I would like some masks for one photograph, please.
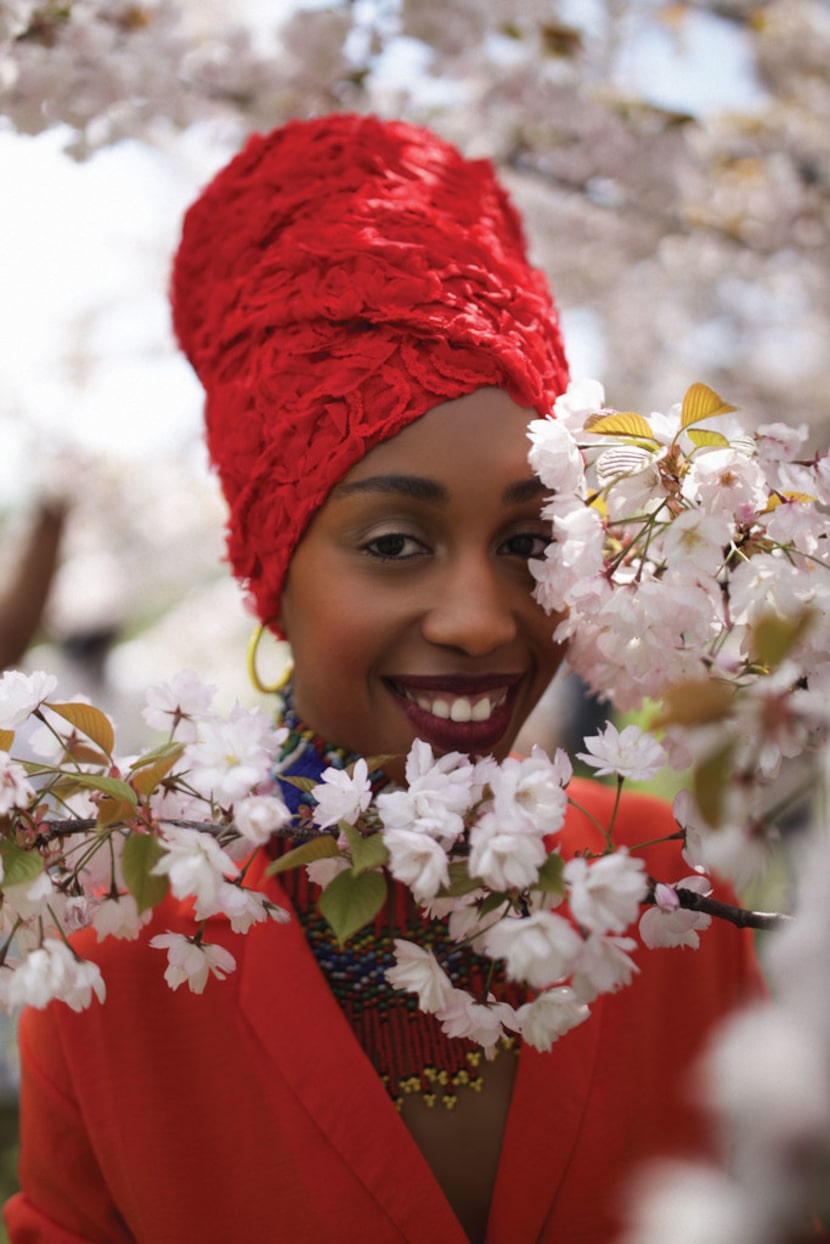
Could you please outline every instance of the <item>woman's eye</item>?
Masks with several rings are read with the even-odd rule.
[[[504,542],[503,549],[509,554],[526,560],[544,558],[545,550],[550,541],[550,537],[534,533],[526,532],[516,534]]]
[[[362,551],[379,560],[403,560],[422,554],[425,549],[419,540],[405,534],[396,532],[379,536],[361,546]]]

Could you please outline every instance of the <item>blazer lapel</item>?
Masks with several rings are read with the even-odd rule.
[[[240,983],[240,1007],[279,1076],[289,1081],[294,1093],[334,1148],[411,1244],[464,1244],[465,1235],[421,1153],[408,1132],[334,998],[308,947],[300,922],[294,917],[288,925],[261,924],[247,934]],[[255,876],[255,862],[247,883],[290,910],[290,905],[275,879]]]
[[[586,1023],[569,1033],[544,1054],[526,1046],[521,1051],[488,1226],[487,1244],[534,1244],[540,1237],[571,1159],[589,1097],[598,1054],[603,1017],[603,1001],[601,997],[592,1004],[592,1013]]]

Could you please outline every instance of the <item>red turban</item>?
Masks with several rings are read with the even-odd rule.
[[[521,222],[486,160],[469,161],[429,131],[368,116],[335,115],[289,123],[265,136],[257,136],[215,177],[186,214],[170,287],[175,331],[206,391],[207,444],[229,504],[228,553],[235,574],[250,587],[261,620],[273,621],[291,556],[309,521],[336,483],[373,447],[441,403],[489,385],[503,389],[519,404],[546,414],[567,383],[567,366],[554,308],[544,278],[527,261]]]

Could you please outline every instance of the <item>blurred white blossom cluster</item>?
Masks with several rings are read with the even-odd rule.
[[[554,634],[568,645],[569,662],[590,687],[623,710],[638,709],[648,700],[660,705],[665,746],[674,769],[694,769],[693,788],[679,793],[674,807],[692,857],[743,883],[763,866],[765,824],[762,791],[779,775],[782,761],[811,753],[827,731],[830,688],[830,458],[802,452],[807,429],[766,424],[750,435],[733,419],[734,408],[705,385],[695,384],[668,414],[641,415],[607,408],[600,384],[575,381],[556,403],[554,417],[531,423],[531,462],[552,493],[544,510],[554,532],[544,560],[532,563],[538,601],[562,617]]]

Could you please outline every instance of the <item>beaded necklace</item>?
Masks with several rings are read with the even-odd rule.
[[[460,1088],[480,1092],[483,1086],[481,1047],[466,1039],[446,1038],[437,1019],[418,1010],[415,996],[395,989],[385,980],[385,970],[394,964],[393,941],[404,937],[434,951],[455,986],[467,989],[476,997],[484,997],[491,986],[498,985],[500,995],[517,1006],[527,999],[523,988],[506,980],[503,967],[453,943],[445,921],[424,919],[407,888],[392,881],[387,902],[375,920],[341,948],[315,904],[318,891],[301,868],[281,874],[281,882],[292,903],[316,961],[359,1042],[399,1111],[407,1094],[418,1093],[430,1108],[438,1103],[451,1110],[457,1106]],[[299,821],[301,808],[310,798],[285,778],[301,776],[318,780],[326,767],[345,768],[357,758],[346,751],[329,746],[297,717],[289,689],[280,723],[289,730],[274,771],[287,804]],[[390,782],[380,770],[369,776],[375,793]],[[517,1052],[518,1040],[506,1037],[499,1048]],[[289,850],[292,844],[284,839],[274,844],[275,855]]]

